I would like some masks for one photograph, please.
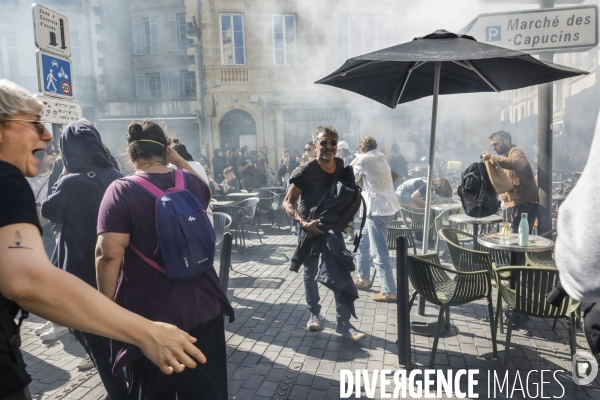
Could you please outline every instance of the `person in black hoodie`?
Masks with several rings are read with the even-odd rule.
[[[52,194],[42,203],[41,214],[46,218],[62,225],[57,248],[55,254],[58,267],[76,276],[97,289],[95,263],[95,250],[97,239],[96,228],[100,204],[107,188],[113,181],[122,177],[121,173],[115,169],[101,141],[99,133],[91,123],[82,120],[68,124],[62,133],[60,141],[65,171],[58,181]],[[86,350],[97,368],[106,390],[111,400],[127,399],[128,393],[125,376],[122,371],[116,375],[112,375],[110,359],[110,339],[79,331],[73,331],[74,335]]]
[[[226,178],[224,178],[223,171],[227,168],[228,164],[228,160],[225,158],[221,149],[216,148],[213,151],[212,166],[213,164],[214,181],[219,182]]]

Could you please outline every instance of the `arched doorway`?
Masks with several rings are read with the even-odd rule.
[[[255,149],[256,145],[256,124],[253,118],[248,112],[239,109],[235,109],[226,113],[221,120],[219,126],[221,149],[225,150],[228,144],[231,147],[240,147],[245,144],[250,145],[251,149]]]

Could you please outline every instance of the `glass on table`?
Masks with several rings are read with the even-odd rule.
[[[510,244],[511,224],[507,222],[502,222],[501,224],[500,222],[499,232],[500,244],[503,245],[508,245]]]

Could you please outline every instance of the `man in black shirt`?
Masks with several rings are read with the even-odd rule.
[[[342,160],[335,157],[337,150],[337,143],[339,136],[335,128],[328,126],[319,126],[313,135],[313,140],[316,147],[316,158],[302,165],[294,171],[290,180],[290,188],[283,203],[284,210],[306,231],[318,234],[325,234],[316,227],[320,220],[308,221],[312,207],[316,207],[321,199],[335,181],[340,180],[344,166]],[[317,331],[321,329],[319,296],[318,287],[315,277],[318,271],[319,256],[307,256],[304,262],[304,282],[306,298],[310,312],[307,328],[312,331]],[[359,341],[367,336],[358,330],[349,323],[351,313],[347,306],[343,305],[336,299],[337,324],[336,331],[346,337]],[[299,207],[295,206],[297,200]]]
[[[391,146],[390,151],[391,154],[387,157],[388,164],[389,164],[392,171],[402,176],[402,179],[398,178],[394,183],[394,188],[397,189],[402,183],[408,179],[408,168],[407,163],[404,156],[400,155],[400,146],[394,142]]]
[[[41,122],[42,106],[30,93],[9,81],[0,78],[0,398],[31,399],[27,386],[31,381],[15,340],[8,340],[18,337],[18,329],[13,320],[20,310],[25,310],[65,326],[133,344],[139,347],[164,373],[181,372],[186,366],[193,368],[197,365],[192,357],[204,363],[207,359],[193,344],[195,339],[171,325],[152,322],[124,309],[74,276],[53,266],[45,253],[33,194],[25,178],[35,176],[39,161],[34,154],[38,151],[44,151],[46,143],[53,138]]]
[[[240,178],[240,182],[244,185],[243,181],[246,181],[246,187],[253,187],[254,175],[254,169],[256,166],[253,162],[249,154],[249,146],[245,145],[241,147],[241,153],[237,161],[237,169],[239,173]]]

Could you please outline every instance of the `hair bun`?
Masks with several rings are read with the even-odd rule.
[[[172,138],[171,141],[173,144],[179,144],[179,138]]]
[[[128,128],[128,134],[127,139],[129,144],[133,141],[137,140],[142,136],[143,132],[143,128],[141,124],[137,123],[132,123]]]

